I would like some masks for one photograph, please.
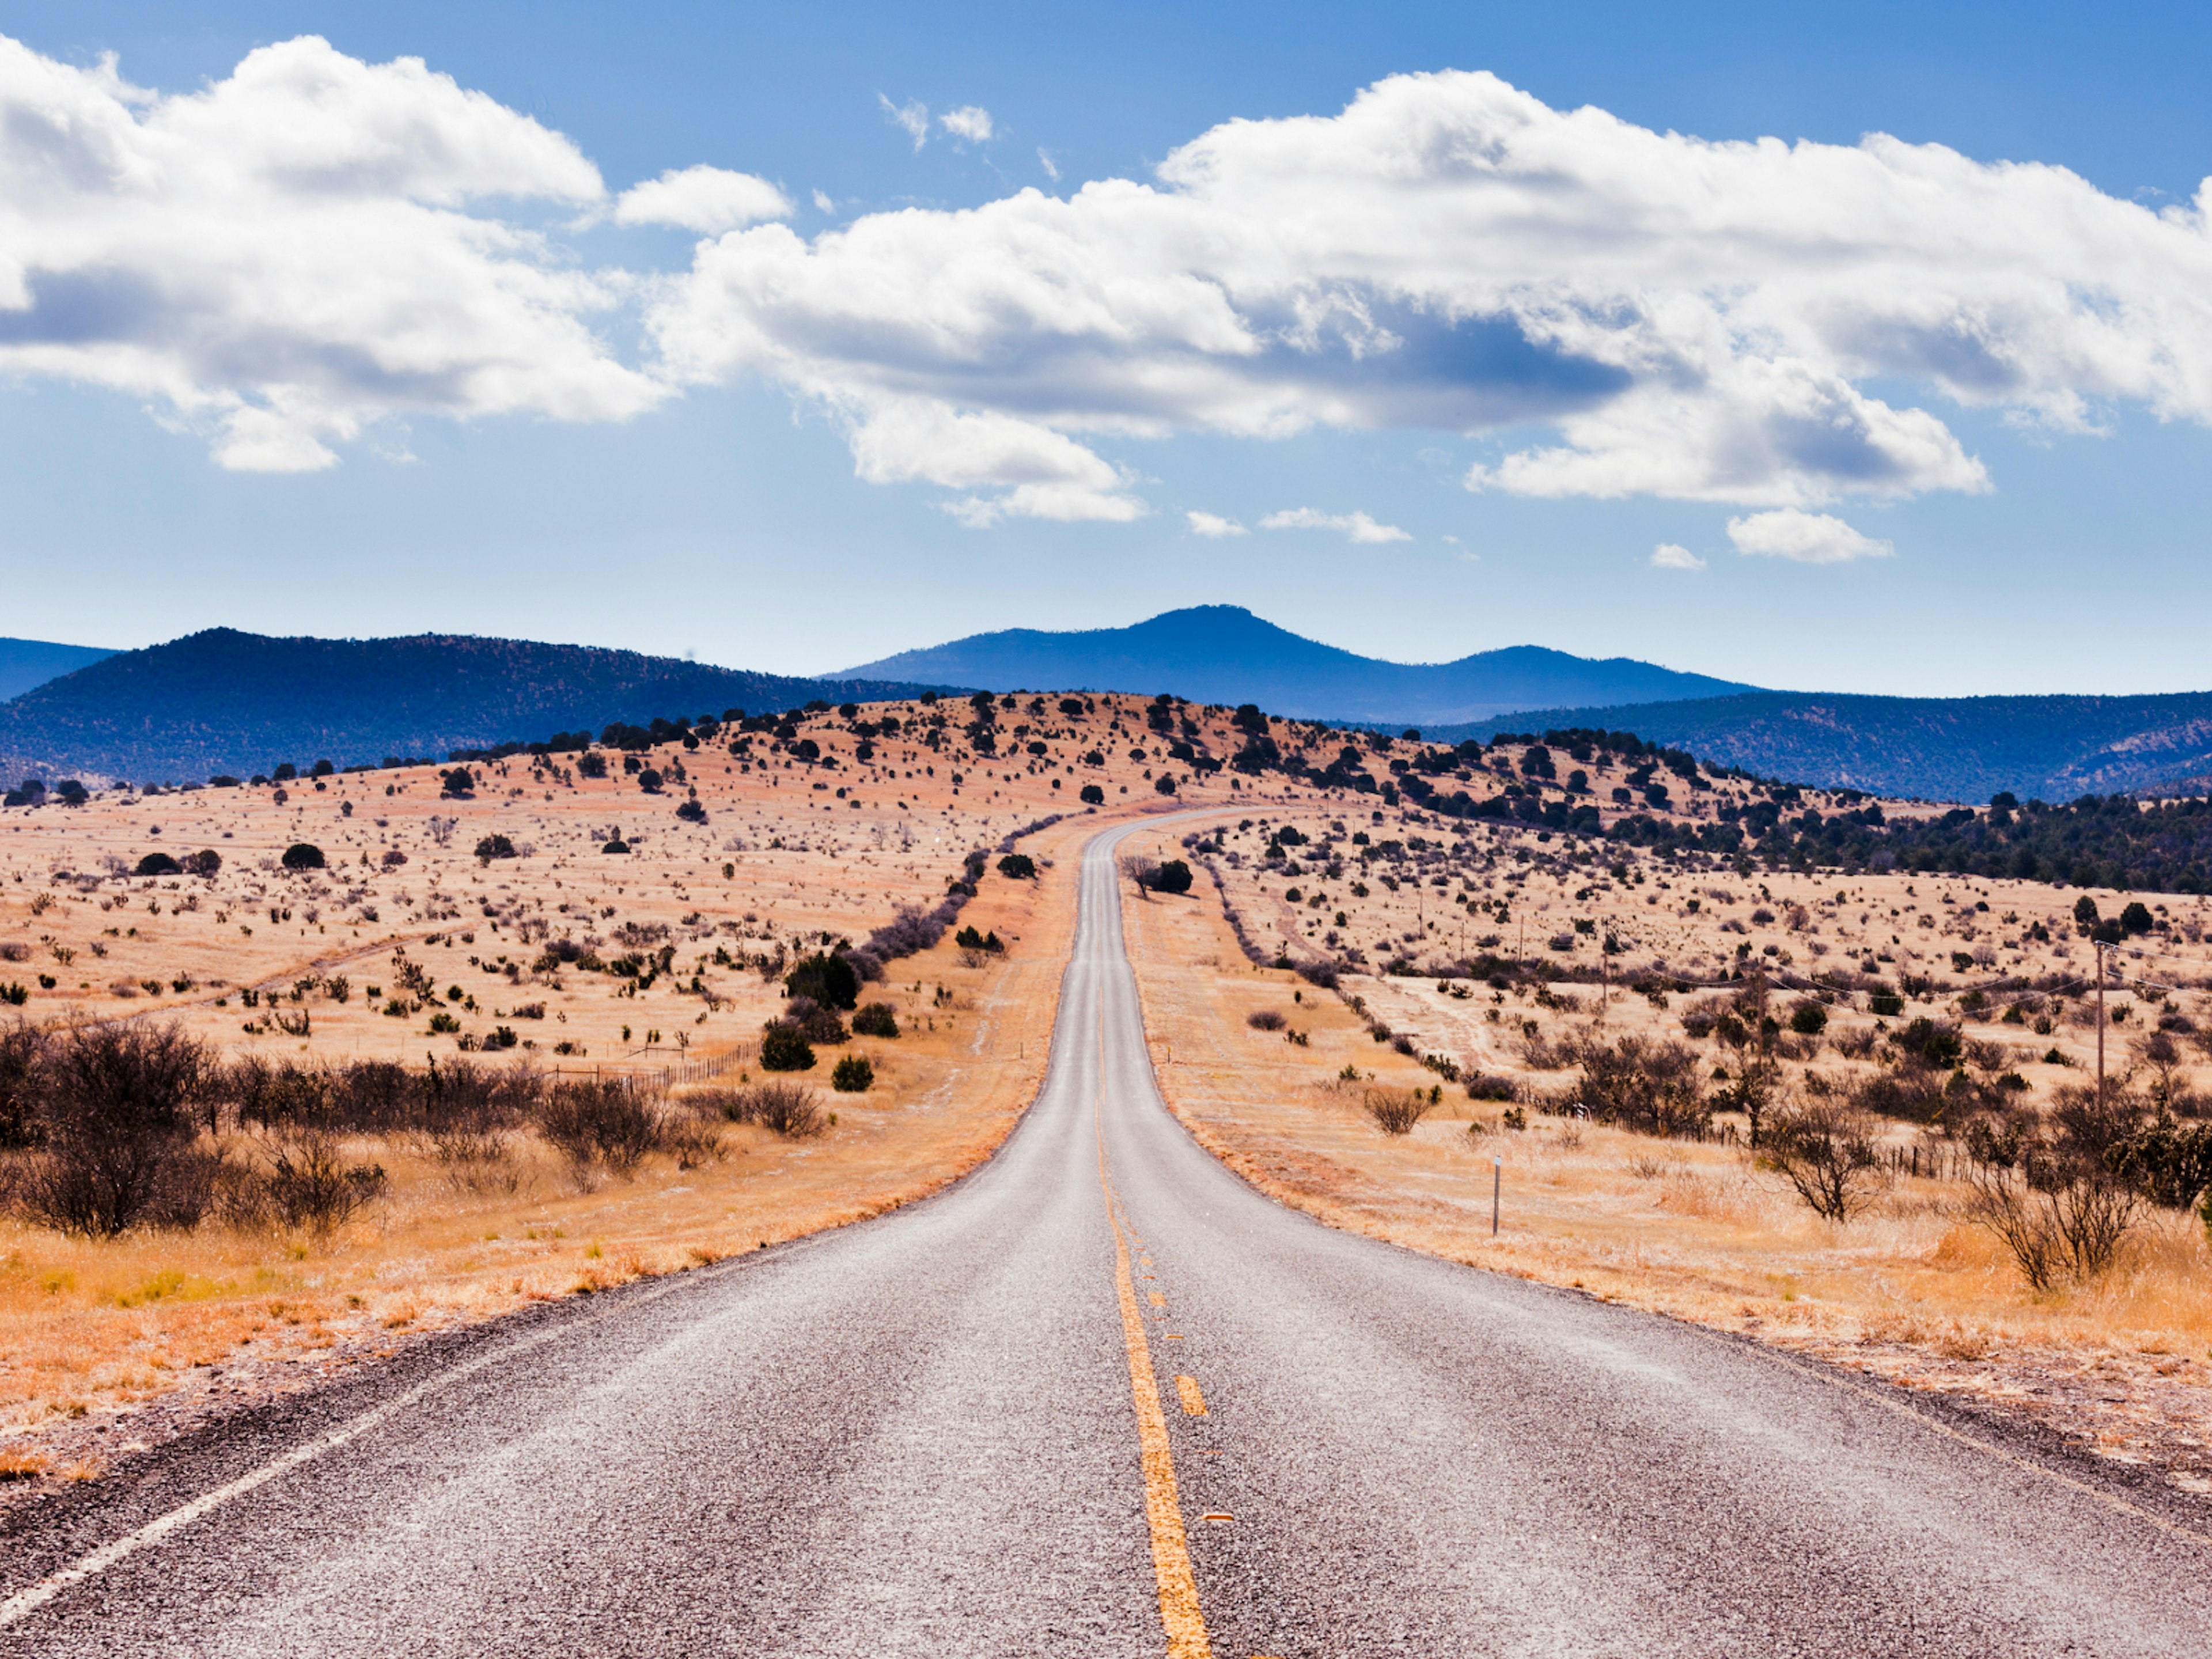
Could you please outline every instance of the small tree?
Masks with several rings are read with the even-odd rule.
[[[1010,879],[1023,880],[1035,879],[1037,872],[1034,860],[1028,855],[1018,853],[1011,853],[999,860],[997,867],[1000,874]]]
[[[855,1035],[896,1040],[900,1035],[893,1006],[886,1002],[877,1001],[861,1007],[854,1013],[850,1025]]]
[[[833,1090],[841,1093],[864,1093],[872,1087],[874,1079],[872,1063],[863,1055],[854,1054],[842,1056],[833,1071],[831,1083]]]
[[[482,866],[495,860],[513,859],[518,856],[517,850],[510,838],[505,835],[495,834],[482,837],[474,848],[474,854]]]
[[[767,1025],[760,1047],[760,1063],[763,1070],[772,1072],[799,1072],[811,1069],[817,1061],[813,1048],[795,1027],[778,1022]]]
[[[1883,1177],[1874,1151],[1875,1124],[1869,1114],[1833,1097],[1805,1101],[1781,1111],[1766,1127],[1760,1149],[1765,1164],[1784,1177],[1814,1211],[1832,1222],[1844,1224],[1871,1205]]]
[[[1193,873],[1186,862],[1181,860],[1170,860],[1158,865],[1152,884],[1161,892],[1177,895],[1189,892],[1194,882]]]
[[[326,867],[325,856],[319,848],[311,843],[295,843],[285,850],[280,861],[283,868],[291,871],[319,870]]]
[[[191,876],[210,879],[221,871],[222,861],[221,854],[213,849],[204,849],[186,855],[181,861],[184,872]]]
[[[1094,783],[1083,785],[1079,793],[1079,799],[1081,803],[1094,806],[1104,804],[1105,797],[1103,787]]]
[[[802,959],[792,969],[784,981],[787,997],[805,997],[825,1007],[849,1010],[856,1006],[861,980],[854,964],[842,953],[817,953]]]
[[[132,872],[138,877],[162,877],[183,873],[183,868],[174,858],[165,853],[157,851],[147,854],[138,861]]]

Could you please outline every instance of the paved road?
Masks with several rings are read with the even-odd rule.
[[[1193,1146],[1156,1097],[1121,936],[1109,837],[1091,847],[1048,1081],[1033,1110],[990,1165],[930,1204],[475,1339],[432,1368],[331,1395],[251,1440],[230,1436],[15,1538],[0,1553],[1,1651],[46,1654],[1018,1656],[2191,1654],[2212,1652],[2212,1547],[2025,1456],[1976,1448],[1871,1390],[1692,1329],[1334,1233],[1259,1198]]]

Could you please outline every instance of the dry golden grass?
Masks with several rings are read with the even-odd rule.
[[[1906,1177],[1889,1187],[1869,1214],[1842,1228],[1825,1223],[1735,1145],[1668,1141],[1530,1112],[1526,1132],[1504,1127],[1503,1109],[1443,1084],[1440,1104],[1407,1136],[1385,1136],[1360,1108],[1365,1087],[1437,1087],[1437,1076],[1378,1042],[1340,998],[1243,960],[1212,885],[1203,878],[1189,897],[1127,902],[1128,934],[1165,1097],[1205,1145],[1277,1198],[1337,1225],[1433,1253],[1761,1339],[2031,1413],[2115,1456],[2157,1460],[2190,1490],[2212,1490],[2212,1261],[2195,1220],[2160,1212],[2146,1222],[2114,1272],[2092,1285],[2035,1294],[1989,1235],[1958,1219],[1959,1186]],[[1527,1078],[1504,1042],[1478,1048],[1488,1023],[1419,981],[1348,983],[1423,1049]],[[1502,1229],[1490,1237],[1493,1159],[1503,1159]],[[1252,1030],[1246,1017],[1266,1007],[1288,1017],[1285,1033]],[[1653,1025],[1654,1012],[1633,997],[1608,1017]]]
[[[1040,1077],[1074,909],[1074,848],[1103,823],[1075,798],[1097,783],[1107,818],[1215,799],[1304,807],[1318,797],[1171,763],[1141,697],[1094,696],[1074,715],[1053,699],[999,710],[1001,757],[969,746],[966,705],[871,704],[860,718],[897,717],[907,729],[862,762],[857,733],[835,712],[798,720],[823,757],[811,763],[757,735],[744,753],[665,747],[640,757],[672,783],[651,796],[615,763],[605,781],[577,775],[572,757],[479,764],[472,798],[442,799],[437,769],[402,769],[254,788],[96,797],[90,806],[9,811],[0,817],[0,979],[29,985],[31,1018],[173,1018],[224,1054],[313,1063],[450,1057],[502,1024],[516,1028],[522,1048],[482,1059],[639,1074],[696,1060],[741,1068],[781,995],[775,964],[839,938],[861,939],[901,905],[934,906],[966,855],[1051,812],[1070,816],[1021,846],[1053,866],[1035,888],[990,875],[961,920],[1010,942],[1005,959],[963,954],[951,942],[894,963],[887,994],[907,1035],[828,1053],[808,1080],[822,1086],[839,1051],[869,1054],[878,1080],[865,1097],[826,1097],[837,1124],[822,1138],[787,1143],[752,1127],[722,1128],[722,1157],[683,1170],[666,1157],[587,1189],[539,1142],[518,1136],[496,1181],[469,1184],[408,1143],[356,1141],[347,1156],[383,1164],[390,1194],[329,1242],[217,1228],[88,1242],[0,1218],[0,1448],[12,1474],[91,1479],[106,1455],[230,1401],[385,1354],[411,1334],[748,1249],[908,1203],[975,1165],[1004,1139]],[[623,930],[660,930],[680,951],[675,970],[642,994],[612,976],[534,965],[546,939],[574,939],[611,957],[627,947]],[[401,955],[427,968],[461,1032],[431,1033],[426,1007],[389,1017]],[[182,854],[218,850],[225,866],[214,880],[123,875],[150,850]],[[1224,757],[1237,746],[1224,711],[1186,708],[1200,752]],[[287,873],[277,856],[297,840],[324,848],[325,872]],[[525,854],[485,863],[471,849],[503,834]],[[273,1030],[270,1006],[309,1019],[305,1036]],[[708,821],[689,825],[673,810],[695,789]],[[1167,770],[1181,790],[1164,798],[1152,781]],[[633,852],[600,850],[618,830]]]
[[[790,1142],[752,1126],[722,1126],[722,1156],[686,1170],[656,1157],[629,1182],[602,1177],[585,1187],[565,1161],[533,1138],[517,1135],[497,1181],[474,1189],[407,1142],[358,1140],[349,1155],[382,1163],[393,1179],[390,1195],[330,1242],[204,1225],[190,1234],[146,1232],[98,1242],[0,1221],[0,1452],[16,1475],[67,1471],[47,1447],[83,1443],[77,1429],[115,1420],[110,1450],[132,1443],[131,1411],[182,1389],[202,1400],[298,1385],[391,1348],[408,1334],[495,1316],[530,1301],[604,1288],[879,1213],[925,1195],[988,1158],[1018,1118],[1040,1079],[1075,910],[1076,849],[1097,823],[1079,817],[1024,843],[1047,866],[1035,884],[989,878],[963,917],[1014,943],[1007,957],[966,960],[949,942],[894,963],[890,981],[870,991],[896,1004],[903,1036],[829,1051],[801,1080],[819,1088],[836,1121],[821,1137]],[[837,1053],[868,1054],[878,1081],[866,1095],[830,1094],[826,1073]]]

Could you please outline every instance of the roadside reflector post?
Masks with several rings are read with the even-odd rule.
[[[1502,1187],[1502,1157],[1493,1157],[1493,1194],[1492,1236],[1495,1239],[1498,1235],[1500,1196]]]

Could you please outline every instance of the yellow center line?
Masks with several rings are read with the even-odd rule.
[[[1116,1255],[1116,1282],[1139,1440],[1146,1511],[1168,1659],[1212,1659],[1212,1650],[1190,1561],[1164,1415],[1137,1293],[1128,1242],[1119,1212],[1119,1202],[1109,1176],[1103,1133],[1103,992],[1099,1000],[1100,1095],[1094,1098],[1094,1121],[1101,1184]]]
[[[1207,1409],[1199,1386],[1194,1379],[1186,1375],[1178,1375],[1175,1381],[1182,1407],[1186,1414],[1194,1416],[1207,1414]]]

